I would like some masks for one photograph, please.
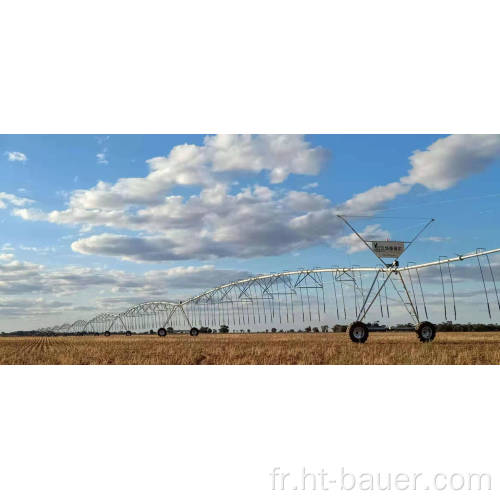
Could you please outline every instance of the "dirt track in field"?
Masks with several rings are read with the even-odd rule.
[[[45,364],[200,364],[500,364],[500,333],[465,332],[461,333],[438,333],[435,341],[427,344],[421,344],[413,333],[371,333],[366,344],[361,345],[350,342],[345,333],[310,334],[202,334],[195,338],[185,335],[173,335],[162,338],[157,336],[65,337],[14,337],[0,338],[0,364],[26,364],[30,365]]]

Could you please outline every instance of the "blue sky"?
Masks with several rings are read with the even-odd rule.
[[[405,239],[419,228],[413,217],[436,217],[436,221],[409,253],[407,259],[418,261],[475,250],[479,246],[491,248],[499,247],[497,215],[500,201],[500,142],[499,136],[385,135],[237,136],[224,137],[184,135],[5,135],[0,137],[0,251],[3,276],[0,280],[1,330],[32,325],[62,316],[71,321],[108,306],[119,307],[156,296],[182,297],[219,282],[221,276],[229,280],[248,274],[316,266],[376,263],[371,255],[352,246],[347,233],[335,219],[335,211],[374,215],[369,219],[358,221],[360,231],[371,225],[372,233]],[[382,219],[378,217],[399,216],[404,220]]]

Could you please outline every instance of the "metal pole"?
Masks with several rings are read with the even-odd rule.
[[[344,320],[347,320],[346,306],[345,302],[345,298],[343,286],[343,282],[341,279],[340,282],[341,292],[343,305],[344,315]]]
[[[422,298],[426,319],[428,319],[428,315],[426,305],[425,298],[422,285],[418,267],[414,270],[416,271]]]
[[[415,316],[417,322],[418,324],[419,320],[418,312],[415,307],[411,299],[411,297],[407,288],[405,282],[401,273],[397,273],[402,283],[407,296],[411,307]]]
[[[394,271],[392,268],[387,274],[387,275],[381,286],[377,291],[375,295],[369,305],[366,309],[364,314],[360,319],[359,321],[363,321],[363,320],[367,313],[370,309],[383,288],[384,288],[391,275]]]
[[[490,261],[489,256],[490,255],[486,254],[486,257],[490,271],[492,279],[494,285],[495,295],[496,293],[497,303],[500,310],[500,302],[496,283],[495,278]]]
[[[447,314],[446,297],[444,281],[442,269],[442,267],[441,265],[439,266],[441,279],[442,284],[443,300],[444,310],[445,320],[447,320]],[[439,258],[440,262],[441,262],[441,255]]]
[[[418,308],[418,302],[416,298],[416,295],[411,272],[412,271],[408,270],[409,280],[410,278],[410,283],[414,301],[415,302],[415,306],[417,313],[419,313]],[[409,262],[408,265],[410,264]]]
[[[384,266],[388,265],[377,255],[366,241],[356,230],[342,215],[337,214],[337,218],[338,217],[351,229],[366,246],[381,262]]]
[[[376,281],[378,284],[378,277],[380,272],[379,270],[376,274],[374,279],[373,280],[368,292],[366,296],[363,304],[360,310],[360,312],[356,320],[359,321],[359,317],[362,313],[364,310],[374,286]],[[364,316],[362,317],[366,316],[366,315],[368,311],[366,311]]]
[[[455,322],[457,318],[456,304],[454,289],[454,285],[452,276],[450,262],[447,263],[450,280],[452,295],[453,300],[454,316]]]
[[[408,249],[420,235],[421,234],[424,232],[427,227],[435,221],[435,219],[431,219],[416,235],[408,244],[405,249],[405,253]]]
[[[488,295],[487,289],[481,264],[480,259],[478,254],[477,258],[481,275],[483,285],[486,298],[487,305],[489,317],[491,320],[491,312]]]
[[[182,312],[189,327],[190,328],[192,328],[192,325],[189,319],[189,318],[186,313],[182,304],[180,304],[179,307]]]
[[[332,278],[332,282],[334,293],[336,309],[337,319],[339,319],[339,314],[338,301],[336,287],[335,281],[335,277],[333,271],[331,272]]]
[[[390,279],[391,283],[393,286],[406,310],[410,316],[418,321],[416,317],[413,316],[412,311],[412,310],[408,308],[408,306],[400,292],[396,286],[392,279]],[[396,269],[395,272],[398,272]]]

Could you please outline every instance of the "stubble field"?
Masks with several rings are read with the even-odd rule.
[[[66,337],[12,337],[0,339],[0,364],[22,364],[26,365],[47,364],[95,364],[99,365],[158,364],[321,364],[500,364],[500,333],[485,332],[438,333],[434,343],[420,344],[414,333],[399,333],[371,333],[367,343],[362,345],[352,343],[345,333],[311,334],[202,334],[195,338],[185,335],[173,335],[162,338],[156,336]]]

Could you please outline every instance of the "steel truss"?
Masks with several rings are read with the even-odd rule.
[[[417,325],[428,320],[430,299],[426,298],[422,278],[423,270],[434,267],[439,269],[438,277],[442,293],[442,302],[445,318],[456,318],[457,313],[453,265],[469,259],[475,259],[479,266],[488,313],[491,317],[495,304],[500,312],[500,301],[496,281],[489,257],[500,249],[488,250],[479,249],[471,253],[420,264],[411,263],[401,267],[397,262],[369,267],[326,267],[288,271],[260,275],[221,285],[180,302],[162,301],[147,302],[133,306],[122,313],[102,313],[88,321],[79,320],[74,323],[43,329],[47,332],[79,334],[142,333],[157,333],[190,332],[195,335],[200,331],[219,330],[229,331],[304,330],[327,321],[327,312],[341,322],[351,318],[353,324],[362,323],[372,310],[381,318],[389,318],[391,308],[398,304],[404,307],[412,321]],[[488,290],[487,281],[493,282],[493,290]]]

